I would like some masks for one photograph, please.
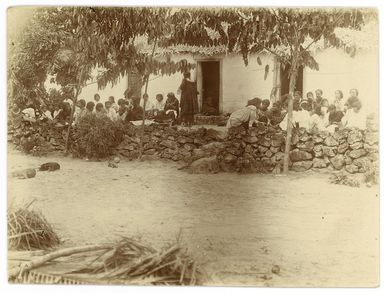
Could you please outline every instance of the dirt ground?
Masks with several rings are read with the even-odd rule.
[[[246,175],[232,174],[193,175],[177,170],[178,165],[168,162],[134,162],[122,161],[118,168],[107,168],[107,162],[92,162],[62,157],[36,158],[12,152],[8,156],[9,172],[20,168],[35,167],[47,161],[58,161],[62,170],[54,172],[38,172],[35,178],[22,180],[8,177],[8,201],[25,202],[35,199],[34,207],[40,210],[55,227],[66,246],[106,242],[116,239],[119,235],[142,236],[143,240],[159,247],[174,239],[181,229],[182,240],[196,257],[210,278],[206,285],[231,285],[289,287],[304,286],[376,286],[379,281],[379,195],[378,186],[357,188],[328,184],[329,175],[315,172],[295,173],[284,176],[253,174]],[[281,268],[278,274],[272,273],[274,264]]]

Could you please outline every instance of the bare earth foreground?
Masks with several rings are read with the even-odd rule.
[[[28,157],[12,151],[9,155],[9,172],[19,168],[36,167],[47,161],[58,161],[62,169],[55,172],[38,172],[35,178],[23,180],[12,178],[8,179],[9,201],[27,202],[36,197],[34,207],[40,210],[55,227],[66,246],[100,243],[117,239],[119,235],[140,236],[145,241],[159,247],[175,239],[181,228],[183,241],[210,277],[206,285],[291,286],[375,286],[379,284],[379,199],[378,186],[354,188],[327,183],[329,175],[315,172],[299,173],[280,176],[253,174],[244,175],[232,174],[193,175],[177,170],[178,166],[168,162],[121,162],[119,168],[107,168],[107,162],[89,162],[75,159],[58,157],[44,158]],[[277,275],[271,271],[275,264],[281,268]]]

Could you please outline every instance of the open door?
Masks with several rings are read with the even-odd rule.
[[[217,115],[220,111],[220,61],[198,61],[198,74],[197,83],[200,99],[199,98],[201,112],[205,113],[209,108],[212,115]]]

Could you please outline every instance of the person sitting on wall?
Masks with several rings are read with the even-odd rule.
[[[261,106],[259,110],[259,114],[258,121],[263,123],[267,125],[269,122],[268,115],[267,115],[269,108],[270,104],[270,100],[269,99],[265,99],[261,102]]]
[[[42,110],[39,120],[43,122],[48,122],[48,123],[53,121],[52,113],[48,110],[48,107],[45,104],[41,105],[41,112]]]
[[[16,129],[23,125],[22,124],[23,119],[21,110],[19,106],[15,103],[14,103],[12,107],[11,112],[10,119],[11,117],[12,126]]]
[[[313,103],[314,99],[314,97],[313,92],[307,92],[306,95],[306,99],[310,104],[310,102]]]
[[[140,98],[135,98],[132,100],[132,104],[128,107],[125,122],[134,121],[142,120],[143,118],[143,109],[140,105]]]
[[[94,111],[95,103],[93,101],[89,101],[86,105],[86,111],[84,115],[84,116],[93,115],[94,115]]]
[[[363,130],[367,129],[367,118],[366,114],[362,111],[362,106],[361,102],[358,98],[350,103],[351,108],[347,110],[345,116],[341,120],[343,128],[344,127],[357,128]]]
[[[231,114],[227,122],[226,128],[231,128],[235,127],[242,126],[247,130],[253,125],[253,123],[257,121],[257,111],[259,108],[261,104],[261,99],[257,98],[248,101],[247,105],[243,108],[235,111]]]
[[[309,130],[313,132],[316,131],[325,131],[327,126],[329,123],[328,119],[325,113],[322,111],[321,106],[322,105],[316,105],[310,118],[309,125]]]
[[[295,91],[294,94],[294,101],[298,102],[299,104],[302,98],[302,93],[299,91]]]
[[[283,119],[287,112],[282,109],[282,103],[279,101],[278,101],[274,103],[273,104],[272,108],[268,110],[266,114],[269,121],[270,125],[275,126],[279,125],[280,123]]]
[[[95,114],[97,118],[101,118],[105,116],[106,116],[106,112],[102,103],[97,103],[95,107]]]
[[[335,106],[337,111],[342,111],[343,109],[343,92],[340,90],[336,90],[335,93],[335,100],[333,101],[333,105]]]
[[[54,105],[54,109],[53,114],[52,116],[54,121],[57,122],[60,120],[61,120],[62,113],[63,109],[59,106],[61,105],[57,103]]]
[[[100,102],[101,99],[99,94],[97,92],[94,96],[94,103],[95,105]]]
[[[342,122],[341,121],[344,116],[344,114],[341,110],[337,110],[337,107],[334,105],[336,104],[333,104],[329,106],[328,111],[328,117],[329,125],[327,126],[327,130],[330,132],[334,133],[338,128],[342,126]]]
[[[323,93],[324,92],[320,89],[317,89],[315,92],[316,98],[315,96],[314,105],[314,109],[316,105],[321,105],[322,102],[324,98],[322,97]]]
[[[143,94],[142,98],[139,105],[140,107],[145,108],[145,112],[146,118],[152,118],[153,116],[154,110],[154,106],[150,100],[149,99],[149,95],[145,93],[146,94]]]
[[[27,107],[23,110],[21,111],[22,115],[22,118],[24,122],[28,124],[35,123],[36,121],[36,116],[34,107],[32,103],[29,103]]]
[[[81,100],[78,100],[76,104],[77,104],[74,116],[74,120],[73,124],[75,125],[78,124],[81,119],[85,116],[86,112],[86,103],[84,99],[79,99]]]
[[[127,115],[128,107],[128,101],[122,98],[120,99],[119,99],[117,103],[119,107],[118,111],[117,112],[117,119],[123,121],[125,121]]]
[[[292,126],[298,128],[307,128],[308,126],[309,119],[309,115],[307,111],[302,111],[298,100],[296,99],[293,103],[292,122]],[[279,125],[282,130],[286,130],[287,129],[288,121],[288,114],[287,112],[284,118],[280,123]]]
[[[216,107],[213,106],[212,101],[213,100],[211,96],[209,96],[203,100],[202,108],[201,113],[206,116],[215,116],[219,114],[216,108]]]
[[[162,94],[157,94],[156,97],[156,101],[153,105],[153,110],[154,120],[158,122],[162,122],[166,120],[167,120],[164,109],[165,105],[165,102]]]
[[[112,121],[117,121],[118,117],[117,117],[118,115],[114,108],[113,109],[110,101],[106,101],[105,104],[105,109],[107,117]]]
[[[114,96],[110,96],[108,99],[108,100],[111,104],[111,108],[115,110],[116,114],[117,113],[119,109],[119,105],[115,103],[115,99]]]
[[[164,107],[165,115],[173,121],[174,124],[175,122],[179,116],[179,100],[178,100],[173,92],[171,92],[167,94],[167,97],[166,102]]]
[[[353,88],[354,89],[350,89],[349,93],[349,97],[344,105],[344,112],[347,112],[347,110],[352,109],[353,104],[357,104],[355,103],[360,100],[358,98],[358,94],[359,94],[357,89]]]

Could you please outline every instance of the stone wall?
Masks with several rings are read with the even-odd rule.
[[[144,157],[160,158],[184,162],[190,171],[194,173],[209,172],[279,172],[283,164],[285,140],[286,132],[261,125],[252,128],[247,132],[241,127],[228,132],[202,128],[188,130],[175,127],[155,126],[146,126],[143,139]],[[310,133],[303,129],[293,131],[292,142],[292,149],[290,153],[290,169],[294,171],[305,171],[311,168],[328,168],[332,170],[345,170],[350,173],[364,172],[371,163],[378,160],[378,132],[362,131],[351,129],[344,129],[332,134],[326,132]],[[115,151],[115,153],[131,160],[139,157],[140,129],[135,127],[130,127],[123,141]]]

